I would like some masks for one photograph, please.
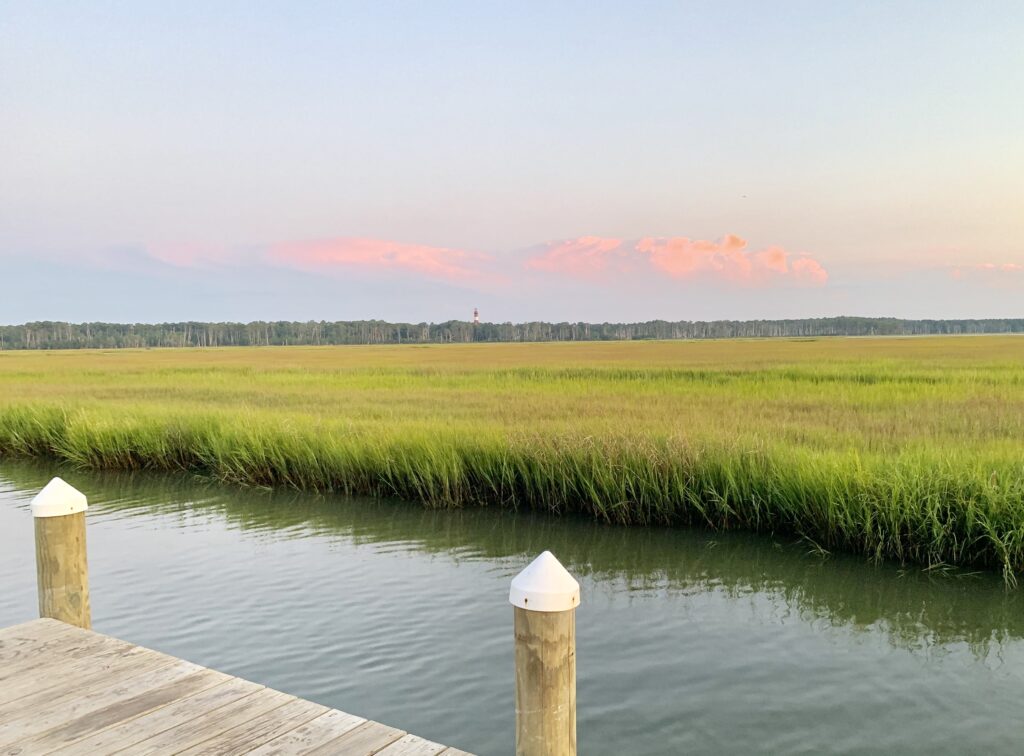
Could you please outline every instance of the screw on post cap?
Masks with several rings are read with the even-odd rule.
[[[514,606],[532,611],[545,612],[559,612],[573,609],[580,604],[580,585],[549,550],[541,554],[512,581],[510,589],[509,600]]]
[[[60,478],[55,477],[35,496],[30,505],[31,511],[34,517],[46,517],[63,516],[85,511],[87,507],[87,500],[86,496]]]

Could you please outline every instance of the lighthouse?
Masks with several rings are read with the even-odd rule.
[[[473,313],[473,324],[478,326],[480,322],[479,317],[479,313],[477,308],[474,308]]]

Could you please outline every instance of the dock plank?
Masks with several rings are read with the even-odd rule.
[[[329,711],[327,707],[304,700],[295,698],[287,703],[247,722],[224,732],[212,739],[187,750],[179,751],[177,756],[236,756],[249,753],[255,748],[279,736],[292,731],[298,727]]]
[[[32,756],[39,753],[66,756],[103,756],[116,753],[149,756],[171,753],[183,756],[296,756],[303,753],[337,756],[471,756],[405,732],[136,645],[52,620],[40,620],[0,629],[0,756]]]
[[[408,734],[377,752],[377,756],[437,756],[448,751],[447,747],[414,735]]]
[[[87,658],[89,666],[78,676],[62,675],[58,666],[45,675],[28,672],[8,680],[4,690],[19,690],[26,681],[30,684],[34,683],[36,687],[0,704],[0,723],[27,713],[38,713],[40,706],[61,700],[81,698],[95,686],[106,687],[113,680],[124,678],[174,663],[176,659],[137,647],[127,647],[119,654],[111,657]],[[56,689],[51,690],[55,677],[58,684]]]
[[[75,635],[73,626],[48,618],[17,624],[0,629],[0,663],[4,663],[10,660],[7,649],[18,647],[9,644],[25,643],[41,643],[53,637],[61,635]]]
[[[52,654],[71,644],[84,645],[97,642],[96,634],[83,634],[75,632],[76,628],[54,620],[48,620],[37,631],[33,623],[14,626],[0,630],[0,680],[26,663],[36,663],[53,660]]]
[[[371,756],[404,736],[407,732],[372,721],[367,721],[342,736],[306,752],[307,756]]]
[[[54,753],[60,756],[88,756],[99,753],[112,753],[122,751],[140,742],[178,726],[193,721],[200,716],[215,711],[221,707],[251,695],[265,687],[256,683],[228,676],[227,681],[178,700],[137,717],[107,728],[77,742],[57,749]]]
[[[29,672],[42,674],[47,667],[61,665],[66,658],[72,660],[88,656],[97,648],[106,644],[106,636],[81,636],[70,633],[47,638],[37,644],[20,646],[12,655],[10,660],[0,661],[0,682]]]
[[[212,739],[237,726],[296,699],[292,696],[272,689],[264,688],[250,695],[160,733],[143,741],[135,743],[130,750],[132,756],[160,756],[197,746]]]
[[[50,698],[51,691],[45,691],[41,700],[35,700],[36,696],[25,697],[16,702],[32,701],[31,706],[18,708],[11,714],[0,710],[0,746],[7,747],[12,743],[45,733],[82,716],[103,708],[117,701],[168,683],[202,669],[197,665],[178,660],[167,663],[164,659],[146,660],[150,662],[150,668],[136,667],[129,672],[113,671],[110,682],[83,690],[73,689],[56,698]]]
[[[41,694],[48,690],[64,688],[70,679],[82,688],[97,680],[102,682],[112,670],[125,669],[127,661],[143,657],[150,658],[156,652],[100,635],[94,642],[84,646],[78,645],[53,653],[51,662],[21,669],[4,680],[0,688],[0,708],[27,695]]]
[[[307,753],[311,750],[333,740],[367,721],[363,718],[336,710],[330,710],[292,731],[270,741],[250,752],[250,756],[290,756]]]
[[[202,669],[194,673],[143,693],[117,701],[57,727],[42,735],[13,744],[15,748],[31,746],[31,750],[48,753],[115,725],[227,681],[231,676],[212,670]]]
[[[175,663],[177,659],[139,647],[128,646],[111,657],[88,658],[89,666],[76,676],[61,674],[59,667],[53,668],[47,675],[26,673],[9,681],[5,689],[15,690],[15,683],[20,687],[25,680],[38,686],[29,692],[19,691],[21,695],[0,704],[0,724],[27,714],[38,715],[40,708],[66,700],[80,699],[86,696],[94,687],[107,688],[111,683]],[[57,688],[52,688],[55,677],[58,684]]]

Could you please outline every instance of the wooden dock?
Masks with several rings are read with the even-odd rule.
[[[41,619],[0,630],[0,752],[3,756],[49,754],[97,756],[103,754],[218,754],[257,754],[261,756],[303,754],[330,754],[334,756],[466,756],[464,752],[425,740],[404,731],[292,696],[237,677],[53,619]]]
[[[29,505],[34,519],[39,620],[0,630],[0,756],[35,754],[178,754],[191,756],[220,754],[328,754],[340,756],[468,756],[463,752],[383,725],[92,631],[86,541],[86,496],[59,478],[52,479]],[[580,585],[547,550],[515,577],[510,586],[509,601],[513,606],[515,646],[515,745],[517,756],[576,756],[576,674],[575,611],[580,599]]]

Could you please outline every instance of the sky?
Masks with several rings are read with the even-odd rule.
[[[415,322],[469,319],[477,306],[484,321],[564,320],[609,321],[781,318],[847,314],[907,317],[1024,317],[1024,2],[894,1],[890,2],[428,2],[0,2],[0,324],[44,319],[128,321],[380,318]]]

